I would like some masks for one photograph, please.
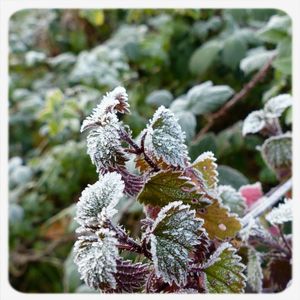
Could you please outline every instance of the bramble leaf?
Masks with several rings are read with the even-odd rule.
[[[213,153],[211,152],[204,152],[196,159],[192,165],[193,168],[200,172],[202,178],[205,182],[207,187],[210,189],[215,189],[217,185],[218,181],[218,177],[217,164],[215,163],[216,159]]]
[[[196,216],[203,219],[204,221],[203,227],[205,228],[208,234],[211,239],[215,238],[224,239],[231,237],[234,237],[241,228],[241,224],[236,214],[230,213],[227,208],[223,206],[219,201],[215,200],[212,204],[204,208],[197,210]]]
[[[189,205],[183,205],[181,201],[175,201],[162,208],[152,226],[150,236],[151,252],[156,273],[159,276],[167,283],[172,284],[173,282],[179,286],[186,282],[189,258],[189,253],[195,245],[199,243],[198,237],[200,232],[199,230],[203,223],[202,219],[195,218],[195,211],[190,209]]]
[[[170,165],[184,167],[188,161],[187,148],[184,143],[185,139],[185,135],[180,126],[176,118],[172,112],[168,108],[167,110],[164,106],[160,106],[154,115],[147,128],[147,135],[146,139],[148,140],[149,144],[150,151],[152,151],[158,160],[161,158]]]
[[[271,118],[273,118],[280,117],[282,114],[288,107],[292,106],[292,99],[291,95],[287,94],[282,94],[272,98],[265,104],[264,109],[264,110],[266,117]]]
[[[244,121],[243,126],[243,134],[244,136],[251,133],[256,133],[262,130],[265,126],[266,125],[265,114],[263,110],[256,110],[258,111],[254,111],[249,114]]]
[[[74,246],[74,252],[75,254],[74,261],[78,266],[78,270],[81,275],[81,277],[89,287],[99,290],[105,289],[116,288],[116,280],[114,274],[117,271],[116,266],[116,260],[118,256],[117,240],[115,237],[115,233],[106,228],[102,228],[98,231],[97,231],[95,236],[83,236],[79,237]]]
[[[236,191],[233,187],[226,185],[222,185],[218,187],[218,192],[219,196],[222,200],[222,204],[229,207],[230,208],[230,212],[236,213],[240,217],[244,215],[246,207],[246,201],[244,197],[242,196],[240,192]]]
[[[243,293],[244,291],[246,277],[243,273],[245,266],[240,262],[241,258],[236,254],[236,250],[230,245],[232,244],[226,242],[226,243],[221,244],[208,260],[202,267],[205,274],[205,282],[206,288],[209,293]]]
[[[285,133],[285,134],[269,137],[263,144],[261,150],[263,158],[269,167],[276,172],[282,173],[290,172],[291,167],[292,163],[292,138],[290,133]]]
[[[78,203],[77,204],[76,216],[76,220],[79,224],[83,226],[87,223],[97,221],[98,214],[100,214],[105,207],[109,217],[113,216],[115,212],[114,208],[122,197],[124,188],[124,183],[121,179],[121,175],[115,172],[111,173],[108,173],[103,176],[100,176],[99,181],[92,185],[89,185],[82,193]]]
[[[273,225],[278,224],[282,224],[286,222],[292,221],[293,216],[292,209],[292,200],[290,199],[285,199],[285,202],[280,204],[276,207],[271,210],[266,216],[266,220],[271,224]]]
[[[138,201],[144,204],[149,204],[154,206],[158,206],[162,207],[173,201],[181,201],[186,204],[194,205],[199,207],[203,207],[210,203],[206,198],[204,198],[203,194],[189,178],[184,176],[182,172],[178,171],[167,170],[165,171],[161,171],[151,176],[145,184],[142,190],[137,197]]]
[[[247,281],[251,288],[254,292],[261,293],[262,291],[262,285],[263,275],[261,265],[261,259],[258,252],[252,247],[251,246],[248,250],[248,254],[247,275]]]

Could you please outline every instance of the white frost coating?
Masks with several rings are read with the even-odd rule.
[[[81,132],[82,132],[88,129],[106,125],[109,118],[107,116],[110,114],[114,114],[117,112],[125,113],[129,112],[128,96],[124,87],[117,87],[112,91],[106,94],[96,108],[94,108],[92,114],[84,120],[81,128]]]
[[[147,138],[151,149],[158,158],[162,158],[166,162],[174,166],[179,166],[184,167],[188,160],[187,146],[184,144],[185,138],[185,134],[182,130],[175,115],[168,109],[167,110],[164,106],[160,106],[155,113],[147,128],[148,133]]]
[[[251,246],[248,250],[248,254],[247,275],[247,281],[248,283],[255,292],[260,293],[262,292],[262,286],[263,274],[261,266],[261,258],[258,252],[252,247]]]
[[[284,203],[279,204],[278,207],[273,208],[271,212],[266,215],[266,217],[267,221],[273,225],[278,224],[282,224],[286,222],[292,221],[293,216],[292,211],[292,200],[290,199],[285,199]]]
[[[254,111],[249,114],[244,121],[243,126],[243,134],[244,136],[251,133],[256,133],[263,129],[265,127],[266,123],[265,114],[263,110],[256,110],[258,111]]]
[[[204,152],[200,155],[198,157],[195,161],[194,163],[196,163],[204,161],[207,159],[209,159],[213,161],[216,161],[216,159],[213,152],[209,151],[205,151],[207,152]]]
[[[110,122],[103,127],[102,126],[95,129],[91,130],[87,138],[87,152],[91,158],[92,163],[96,166],[97,172],[101,172],[102,169],[107,169],[109,166],[114,167],[119,163],[121,163],[124,161],[125,157],[121,147],[121,143],[119,135],[119,131],[121,127],[116,115],[110,114],[109,118]]]
[[[199,237],[199,229],[203,223],[202,219],[195,218],[195,210],[189,210],[189,205],[183,205],[181,201],[175,201],[162,208],[152,226],[150,237],[151,252],[156,273],[160,277],[166,282],[170,284],[174,282],[179,286],[186,283],[186,279],[189,259],[189,252],[192,250],[193,246],[200,243]]]
[[[272,98],[265,104],[264,108],[265,116],[268,118],[275,118],[280,117],[285,110],[289,107],[292,106],[292,98],[290,94],[282,94]]]
[[[211,254],[207,261],[201,266],[202,269],[206,269],[213,265],[214,264],[218,261],[220,260],[220,255],[224,250],[228,248],[232,248],[232,245],[226,241],[219,246],[213,254]]]
[[[116,272],[116,259],[119,257],[117,245],[117,240],[115,237],[115,233],[105,228],[103,228],[96,232],[96,241],[94,237],[92,239],[88,236],[79,237],[74,246],[74,252],[75,254],[74,261],[77,265],[82,280],[90,287],[99,290],[106,287],[112,288],[116,288],[116,281],[114,275]]]
[[[124,183],[121,179],[121,175],[115,172],[112,173],[108,173],[101,177],[99,179],[96,183],[87,187],[82,193],[78,203],[77,204],[76,216],[76,220],[80,225],[84,226],[87,222],[91,222],[96,221],[98,216],[105,207],[108,217],[113,215],[115,212],[114,208],[117,204],[120,199],[123,195]]]

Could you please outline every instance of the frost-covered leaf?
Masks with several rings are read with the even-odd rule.
[[[267,221],[271,224],[273,225],[282,224],[286,222],[292,221],[293,216],[292,209],[292,200],[290,199],[285,199],[285,202],[280,204],[276,207],[272,209],[272,211],[267,214],[266,217]]]
[[[81,133],[82,132],[90,128],[97,128],[100,126],[105,126],[110,118],[110,114],[117,113],[117,112],[122,113],[128,113],[129,111],[128,96],[125,89],[122,87],[117,87],[112,91],[106,94],[98,105],[93,111],[91,115],[86,118],[83,122],[81,129]]]
[[[244,291],[246,277],[243,273],[245,266],[240,262],[241,258],[236,254],[236,250],[233,248],[231,244],[226,242],[220,245],[217,249],[210,257],[208,260],[202,267],[205,274],[205,282],[206,288],[209,293],[243,293]]]
[[[265,161],[270,168],[279,174],[285,176],[289,175],[292,163],[292,138],[290,133],[286,133],[284,134],[270,137],[264,142],[261,148],[262,155]]]
[[[115,277],[117,285],[116,289],[114,291],[119,293],[124,292],[128,293],[141,292],[147,279],[149,272],[149,265],[140,263],[134,263],[128,260],[117,259],[117,261]]]
[[[229,185],[235,188],[235,189],[239,189],[241,186],[249,184],[249,180],[239,171],[228,166],[224,165],[219,165],[217,169],[217,170],[219,174],[219,184],[222,185]]]
[[[146,103],[153,105],[159,106],[164,105],[165,107],[169,107],[173,99],[173,95],[167,90],[156,90],[158,91],[153,91],[152,93],[148,95],[146,99]]]
[[[241,188],[240,186],[239,193],[244,197],[247,207],[249,208],[259,199],[263,196],[263,192],[261,183],[259,182],[255,182],[257,183],[242,186]]]
[[[244,215],[246,207],[246,201],[244,197],[242,196],[240,192],[236,191],[233,187],[226,185],[222,185],[218,187],[218,194],[222,201],[223,202],[221,203],[230,208],[230,212],[236,213],[237,215],[241,217]]]
[[[181,111],[175,113],[175,116],[178,120],[178,122],[184,132],[185,132],[186,138],[187,143],[189,143],[193,138],[196,132],[197,121],[195,116],[192,112],[188,111]]]
[[[217,185],[218,181],[218,177],[217,164],[215,163],[216,159],[213,153],[211,152],[204,152],[196,159],[192,165],[193,168],[200,172],[202,178],[205,182],[207,187],[210,189],[215,189]]]
[[[145,184],[142,190],[137,197],[138,201],[144,204],[149,204],[154,206],[158,206],[162,207],[173,201],[181,201],[186,204],[190,204],[191,206],[196,205],[201,207],[206,206],[209,202],[203,198],[203,194],[189,178],[184,176],[181,171],[176,171],[168,170],[166,171],[161,171],[151,176]]]
[[[261,264],[261,259],[259,253],[252,247],[251,246],[248,250],[248,254],[247,273],[247,281],[251,288],[254,292],[261,293],[262,291],[262,284],[263,276]]]
[[[176,166],[184,167],[188,161],[187,148],[184,143],[185,139],[185,135],[180,126],[176,118],[172,112],[168,109],[161,105],[155,113],[147,128],[147,135],[146,139],[149,141],[149,145],[150,149],[158,159],[161,158],[167,163],[171,165]]]
[[[228,86],[224,85],[219,85],[213,86],[213,84],[210,80],[199,85],[197,85],[190,89],[187,94],[188,108],[190,111],[197,115],[202,115],[213,112],[220,108],[234,93],[233,89]]]
[[[200,228],[204,222],[201,219],[195,218],[195,211],[190,209],[189,205],[183,205],[181,201],[175,201],[162,208],[153,224],[150,235],[151,251],[154,265],[156,273],[163,278],[164,281],[170,284],[174,283],[180,286],[186,282],[189,258],[189,253],[195,245],[199,243],[198,237]]]
[[[256,133],[260,131],[265,127],[266,123],[266,119],[265,114],[263,110],[257,110],[259,111],[254,111],[249,114],[244,121],[243,126],[243,134],[244,136],[251,133]]]
[[[78,270],[81,275],[81,279],[83,279],[88,286],[98,290],[112,289],[116,289],[116,280],[114,275],[117,270],[116,265],[116,260],[118,256],[117,240],[115,237],[115,233],[106,228],[102,228],[98,231],[97,231],[95,236],[81,236],[76,242],[74,246],[74,251],[75,255],[74,260],[78,267]]]
[[[286,289],[288,284],[291,279],[292,275],[292,267],[291,262],[287,260],[271,259],[267,266],[267,271],[268,279],[272,287],[278,292],[282,291]]]
[[[228,208],[223,206],[219,201],[215,200],[212,204],[204,208],[197,210],[196,216],[204,220],[203,228],[204,227],[208,234],[211,239],[215,238],[224,239],[231,237],[234,237],[241,228],[241,224],[236,214],[233,214],[229,212]]]
[[[83,226],[88,222],[92,222],[97,220],[98,215],[105,207],[108,214],[108,216],[113,216],[115,212],[114,208],[123,195],[124,185],[123,181],[121,179],[121,175],[115,172],[111,173],[108,173],[103,176],[100,176],[99,181],[92,185],[89,185],[82,193],[78,203],[77,204],[76,219],[79,224]]]
[[[125,155],[121,147],[121,143],[119,134],[120,126],[116,116],[111,114],[109,123],[104,126],[99,127],[91,130],[87,138],[87,153],[90,155],[92,162],[96,167],[98,172],[102,172],[107,170],[111,168],[115,168],[118,166],[123,166],[127,160]]]
[[[285,110],[289,107],[292,106],[292,99],[291,95],[287,94],[282,94],[280,95],[272,98],[265,104],[264,109],[264,110],[266,117],[271,118],[273,118],[280,117]]]

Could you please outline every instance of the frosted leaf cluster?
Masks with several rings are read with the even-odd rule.
[[[153,261],[156,272],[166,282],[170,284],[175,283],[180,286],[182,284],[186,283],[186,279],[189,259],[189,252],[193,246],[199,244],[199,230],[203,223],[203,220],[195,218],[195,211],[190,209],[189,205],[183,205],[181,201],[175,201],[162,208],[154,222],[151,231],[150,238]]]
[[[258,252],[252,247],[251,246],[248,250],[248,254],[247,275],[247,281],[254,292],[261,293],[262,291],[262,286],[263,274],[261,266],[261,258]]]
[[[293,216],[292,211],[292,200],[290,199],[285,199],[284,203],[279,204],[278,207],[273,208],[271,212],[266,215],[266,218],[269,223],[273,225],[283,224],[283,223],[287,222],[292,221]]]
[[[243,272],[246,266],[241,263],[241,257],[236,254],[236,249],[233,248],[230,243],[224,241],[210,257],[207,262],[202,265],[203,271],[205,274],[204,279],[207,291],[210,293],[217,293],[221,291],[224,293],[243,293],[245,285],[246,278]]]
[[[164,106],[160,106],[155,113],[147,128],[147,137],[149,144],[150,148],[154,153],[157,158],[161,158],[167,163],[171,165],[176,166],[184,167],[188,161],[187,148],[184,143],[185,139],[185,135],[180,126],[174,114],[170,110],[165,108]]]
[[[288,107],[292,106],[292,99],[291,95],[287,94],[282,94],[268,100],[263,109],[251,112],[244,121],[243,128],[243,135],[247,135],[247,134],[260,132],[263,129],[270,123],[272,123],[273,119],[280,117]]]
[[[81,131],[84,131],[88,129],[92,129],[87,137],[87,153],[90,155],[92,162],[96,167],[98,172],[104,172],[110,169],[115,168],[119,165],[124,165],[126,158],[121,146],[120,133],[123,127],[117,116],[117,112],[122,113],[129,113],[128,95],[123,87],[117,87],[111,92],[107,93],[98,106],[93,110],[92,114],[85,119],[82,124]]]
[[[78,270],[81,275],[81,279],[83,279],[88,286],[100,291],[107,288],[116,288],[116,281],[114,275],[117,271],[116,266],[116,260],[118,256],[117,240],[114,232],[106,228],[101,228],[92,236],[81,236],[76,242],[74,248],[74,262],[78,265]]]
[[[112,217],[115,212],[114,206],[115,207],[120,199],[123,195],[124,183],[121,178],[121,175],[115,172],[112,173],[108,173],[103,176],[100,176],[99,181],[92,185],[89,185],[82,193],[78,203],[77,204],[76,217],[76,221],[82,226],[88,223],[92,223],[97,221],[99,215],[105,207],[106,211],[107,217]]]

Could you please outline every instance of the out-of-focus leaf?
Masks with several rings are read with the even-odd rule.
[[[146,103],[157,106],[157,107],[162,105],[166,107],[169,107],[173,99],[173,95],[167,90],[156,90],[158,91],[154,91],[148,95],[146,99]]]
[[[229,185],[235,188],[235,189],[239,189],[241,186],[249,184],[249,180],[240,172],[228,166],[223,165],[219,165],[217,171],[218,169],[219,177],[219,184],[222,185]]]
[[[261,293],[262,291],[262,286],[263,274],[261,264],[261,259],[259,253],[252,247],[251,246],[248,250],[248,254],[247,275],[247,281],[251,288],[254,292]]]

